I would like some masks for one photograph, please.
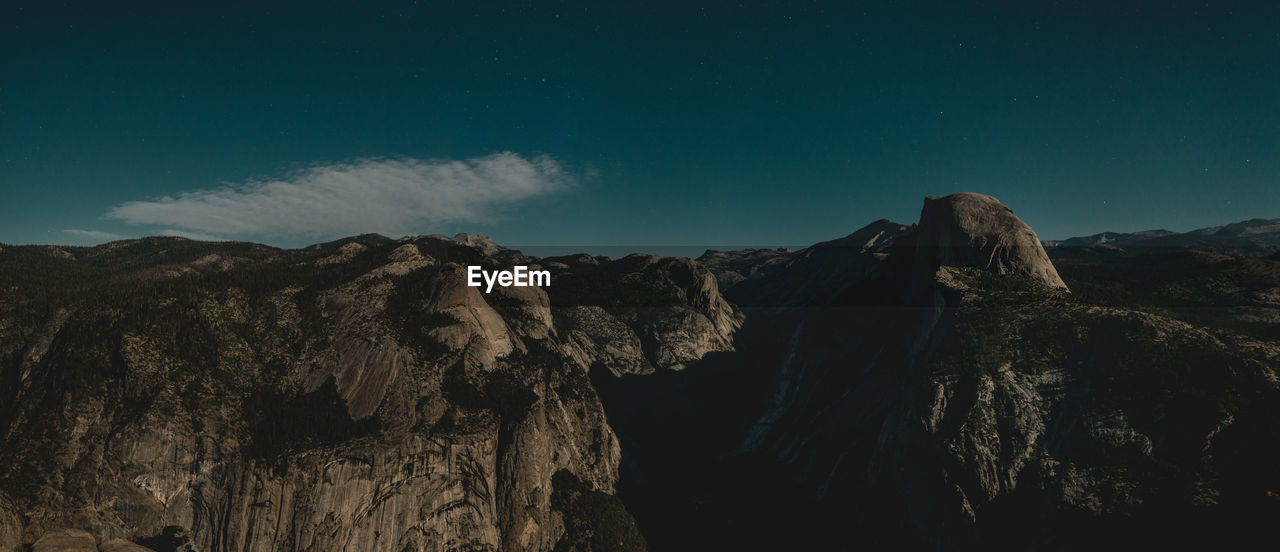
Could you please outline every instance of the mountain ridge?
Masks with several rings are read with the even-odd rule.
[[[1204,541],[1260,531],[1280,486],[1255,445],[1279,438],[1280,262],[1213,253],[1114,253],[1109,249],[1042,247],[1032,230],[990,195],[960,194],[927,200],[912,226],[880,219],[848,235],[797,251],[705,252],[705,261],[638,254],[615,259],[582,255],[533,259],[477,236],[353,237],[292,251],[245,243],[152,238],[87,247],[5,246],[0,259],[0,547],[34,543],[83,530],[103,550],[112,539],[206,549],[572,550],[850,548],[850,530],[871,548],[1074,547],[1104,538],[1113,543]],[[490,295],[465,285],[465,266],[500,268],[517,262],[552,272],[551,288],[496,288]],[[718,276],[732,272],[743,278],[726,286]]]
[[[1182,249],[1198,249],[1213,252],[1230,253],[1253,257],[1266,257],[1280,250],[1280,219],[1255,218],[1217,226],[1207,227],[1179,233],[1161,229],[1128,233],[1104,232],[1087,236],[1069,238],[1064,240],[1044,240],[1044,246],[1051,248],[1111,246],[1138,251],[1148,251]]]

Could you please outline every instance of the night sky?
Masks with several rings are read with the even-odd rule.
[[[700,9],[676,5],[569,3],[455,5],[359,3],[361,7],[174,7],[100,8],[42,2],[0,8],[0,242],[90,245],[119,237],[170,234],[297,246],[366,231],[392,235],[475,232],[509,245],[801,245],[842,236],[878,218],[915,222],[924,196],[970,190],[995,195],[1046,238],[1159,228],[1181,231],[1256,217],[1280,218],[1280,2],[959,2],[870,4],[785,2]]]

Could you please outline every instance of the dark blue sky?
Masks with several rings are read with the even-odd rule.
[[[1280,217],[1280,3],[1048,2],[766,3],[704,9],[677,5],[572,3],[501,5],[365,4],[359,7],[90,8],[43,3],[44,7],[5,4],[0,11],[0,242],[91,244],[112,236],[182,232],[297,246],[361,229],[410,233],[482,233],[506,244],[805,244],[841,236],[880,217],[913,223],[925,195],[974,190],[999,197],[1045,238],[1153,228],[1184,230],[1254,217]],[[360,222],[329,225],[345,209]],[[271,216],[277,205],[297,212]],[[255,226],[255,216],[279,222]]]

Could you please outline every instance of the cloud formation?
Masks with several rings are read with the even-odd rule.
[[[197,239],[214,239],[218,236],[251,237],[331,237],[377,232],[393,236],[436,231],[441,223],[489,221],[499,209],[529,198],[556,192],[571,184],[572,180],[556,160],[546,156],[526,158],[514,153],[506,152],[467,160],[374,159],[312,167],[278,180],[257,180],[146,201],[130,201],[112,208],[105,217],[139,225],[165,226],[167,235],[180,235]]]

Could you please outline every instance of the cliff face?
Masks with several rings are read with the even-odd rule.
[[[600,364],[616,375],[650,373],[656,370],[678,370],[712,352],[731,351],[734,333],[743,322],[742,312],[722,297],[714,273],[692,260],[634,254],[617,260],[599,259],[583,255],[545,259],[542,263],[554,274],[551,304],[570,345],[567,350],[584,369]]]
[[[817,282],[801,260],[831,253],[816,245],[766,277],[733,286],[727,294],[752,308],[739,332],[736,353],[707,359],[678,379],[623,382],[602,388],[610,419],[632,461],[624,463],[623,484],[651,543],[667,548],[1000,549],[1210,545],[1265,535],[1269,517],[1280,515],[1276,477],[1258,443],[1280,440],[1280,344],[1260,333],[1241,334],[1234,318],[1153,307],[1144,301],[1103,300],[1099,291],[1127,285],[1120,297],[1134,297],[1148,282],[1076,270],[1084,297],[1069,292],[1030,229],[991,197],[963,194],[927,200],[920,223],[883,247],[841,249],[837,266],[858,269],[838,286],[812,286],[802,295],[778,295],[782,282]],[[1212,283],[1222,293],[1252,297],[1280,285],[1266,261],[1242,261],[1174,273]],[[668,443],[678,443],[676,456],[666,453]],[[640,419],[665,429],[653,432]]]
[[[1018,274],[1038,280],[1051,287],[1066,288],[1034,231],[1014,215],[1010,209],[991,196],[972,193],[957,193],[943,197],[929,197],[925,199],[918,228],[914,234],[914,244],[917,285],[928,285],[934,274],[930,267],[950,266],[957,267],[975,267],[1001,274]]]
[[[8,247],[0,252],[0,548],[34,544],[37,550],[643,550],[920,549],[1208,546],[1263,535],[1280,513],[1280,483],[1265,445],[1280,441],[1279,262],[1196,252],[1120,255],[1108,248],[1053,248],[1062,266],[1053,266],[1030,228],[990,196],[960,194],[928,199],[916,226],[879,220],[845,237],[788,254],[707,254],[715,271],[691,260],[632,255],[618,260],[578,255],[537,260],[471,235],[392,239],[368,234],[292,252],[248,244],[146,238],[90,248]],[[481,290],[465,285],[465,265],[501,268],[514,263],[552,272],[551,287]],[[716,270],[743,276],[729,286],[716,280]]]
[[[591,537],[620,531],[616,518],[607,526],[571,501],[553,505],[554,475],[578,497],[612,505],[631,523],[614,497],[620,450],[583,365],[598,354],[558,328],[547,294],[538,288],[511,288],[486,295],[465,284],[465,264],[498,265],[484,251],[436,238],[393,240],[369,238],[288,252],[247,244],[200,244],[177,239],[147,239],[52,255],[40,248],[5,248],[0,340],[4,361],[0,425],[6,445],[0,455],[0,545],[29,544],[63,529],[85,531],[92,545],[123,538],[164,549],[225,550],[510,550],[592,549]],[[645,344],[656,364],[684,362],[706,349],[728,347],[734,320],[720,315],[714,280],[694,277],[674,300],[632,326],[657,345]],[[643,548],[637,532],[623,533],[628,549]]]
[[[1017,285],[972,269],[945,267],[934,282],[947,301],[939,321],[930,324],[928,316],[885,318],[855,322],[863,331],[843,344],[832,334],[813,335],[809,326],[793,330],[802,346],[786,371],[794,386],[771,425],[749,442],[755,451],[810,486],[825,509],[856,513],[863,523],[896,527],[920,546],[1028,548],[1046,540],[1068,548],[1102,541],[1131,544],[1182,539],[1208,542],[1261,531],[1243,521],[1276,508],[1266,497],[1277,480],[1256,462],[1256,442],[1280,436],[1276,406],[1280,393],[1275,374],[1280,348],[1274,343],[1196,326],[1141,311],[1093,306],[1029,281]],[[821,350],[820,359],[804,352]]]

